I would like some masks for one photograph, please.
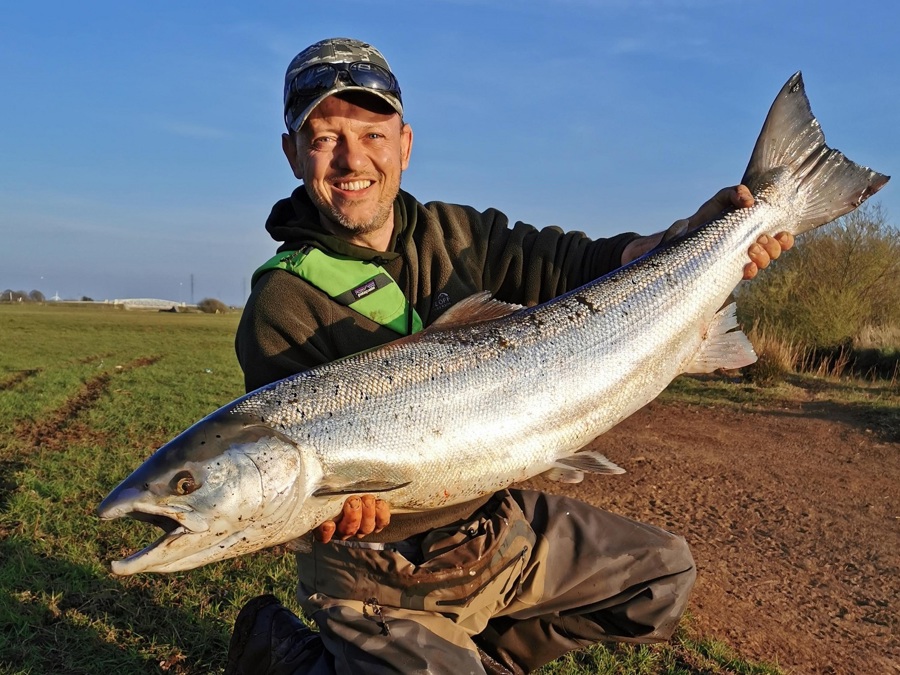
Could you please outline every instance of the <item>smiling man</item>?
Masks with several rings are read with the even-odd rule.
[[[651,642],[668,639],[679,621],[695,577],[692,557],[682,538],[565,497],[511,489],[475,501],[430,512],[391,516],[389,506],[370,495],[349,496],[342,512],[320,526],[306,548],[298,553],[298,602],[320,629],[315,634],[270,595],[251,600],[237,618],[226,673],[526,673],[573,649],[601,641]],[[593,241],[581,233],[511,222],[500,212],[438,202],[423,204],[400,188],[402,172],[409,166],[414,134],[404,119],[400,86],[383,56],[369,44],[339,37],[316,43],[293,58],[285,77],[285,155],[301,186],[274,206],[265,227],[279,244],[278,253],[253,275],[253,288],[238,329],[236,347],[248,390],[421,330],[458,302],[483,290],[506,302],[528,305],[547,301],[627,263],[670,237],[702,224],[727,208],[749,206],[754,201],[745,187],[723,189],[692,216],[657,234],[643,237],[632,232]],[[789,235],[762,238],[748,250],[747,278],[793,243]]]

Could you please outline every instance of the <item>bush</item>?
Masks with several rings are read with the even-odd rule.
[[[786,253],[753,281],[741,285],[736,292],[739,318],[744,326],[752,325],[765,332],[811,348],[827,348],[847,346],[860,339],[866,331],[900,326],[900,231],[888,224],[879,204],[867,204],[831,224],[798,238],[797,246]]]
[[[220,300],[212,298],[204,298],[199,302],[197,306],[199,310],[205,313],[212,313],[216,314],[228,312],[228,306]]]

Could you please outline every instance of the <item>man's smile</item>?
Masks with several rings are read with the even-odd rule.
[[[373,184],[373,180],[355,180],[351,181],[345,181],[337,182],[333,185],[340,190],[352,192],[363,190],[369,187]]]

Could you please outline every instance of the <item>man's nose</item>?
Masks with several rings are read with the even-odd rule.
[[[341,168],[353,170],[357,170],[365,166],[367,159],[363,144],[357,139],[346,138],[340,143],[336,157],[338,163]]]

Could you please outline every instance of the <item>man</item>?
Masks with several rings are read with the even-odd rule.
[[[318,527],[308,549],[298,552],[298,601],[320,630],[315,634],[269,595],[250,601],[238,617],[229,654],[228,673],[524,673],[571,650],[604,640],[651,642],[669,638],[683,611],[696,573],[684,539],[567,498],[526,491],[506,490],[481,500],[421,514],[391,516],[389,506],[371,495],[349,497],[341,514]],[[721,191],[692,217],[675,223],[667,232],[645,237],[630,233],[591,242],[583,233],[509,223],[502,213],[436,202],[422,205],[400,188],[401,174],[409,166],[414,132],[404,120],[400,87],[383,56],[371,45],[344,38],[319,41],[295,57],[286,72],[284,154],[302,186],[274,206],[265,228],[281,244],[275,257],[258,270],[235,342],[248,390],[350,354],[375,347],[430,325],[455,303],[485,289],[503,301],[527,305],[544,302],[627,263],[728,208],[752,205],[750,193],[742,186]],[[793,243],[788,235],[762,239],[750,249],[745,275],[748,279]]]

